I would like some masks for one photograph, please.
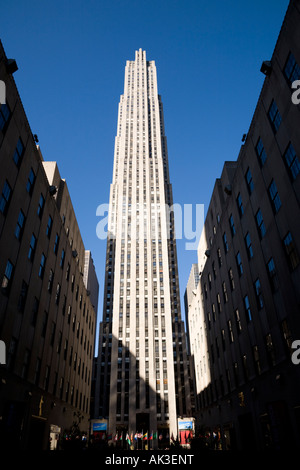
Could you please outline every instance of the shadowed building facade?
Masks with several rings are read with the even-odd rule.
[[[6,364],[0,365],[0,438],[3,448],[39,449],[54,448],[64,432],[70,429],[74,421],[80,422],[80,430],[88,432],[89,426],[90,396],[96,320],[96,312],[98,291],[96,277],[90,255],[85,250],[66,182],[61,177],[55,162],[45,162],[31,130],[3,49],[0,43],[0,77],[6,84],[6,104],[0,106],[0,270],[1,281],[0,302],[0,337],[6,347]]]
[[[188,306],[188,322],[192,355],[194,359],[197,394],[197,423],[220,437],[216,445],[224,449],[287,449],[299,442],[300,406],[300,366],[292,362],[293,340],[300,340],[300,256],[300,119],[299,106],[292,103],[292,82],[300,79],[300,1],[291,1],[271,60],[263,63],[261,71],[266,75],[249,130],[243,141],[237,161],[225,162],[221,177],[216,180],[198,249],[198,266],[200,281]]]

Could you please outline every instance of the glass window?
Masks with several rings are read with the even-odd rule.
[[[31,195],[32,195],[33,188],[35,180],[35,174],[32,168],[31,168],[27,182],[26,187],[27,192]]]
[[[65,252],[63,248],[61,255],[60,266],[62,269],[64,265],[65,256]]]
[[[253,251],[252,247],[251,238],[249,232],[248,232],[245,237],[245,241],[247,250],[248,257],[250,260],[253,256]]]
[[[262,142],[261,138],[259,138],[255,149],[258,157],[261,168],[263,166],[267,158],[267,156]]]
[[[244,305],[246,313],[246,317],[248,322],[252,321],[252,317],[248,295],[247,294],[244,298]]]
[[[57,254],[58,250],[59,240],[59,236],[57,232],[55,239],[54,246],[54,253]]]
[[[52,291],[54,277],[54,273],[52,269],[50,269],[48,283],[48,287],[47,287],[49,292],[51,293]]]
[[[238,252],[236,256],[236,259],[238,270],[240,277],[243,273],[243,269],[241,257],[240,253]]]
[[[240,193],[239,193],[237,197],[237,203],[240,216],[240,217],[244,214],[244,210],[242,200]]]
[[[233,273],[233,271],[231,267],[228,272],[230,284],[231,290],[234,290],[235,288]]]
[[[52,229],[53,221],[51,216],[49,216],[47,225],[46,230],[46,234],[49,239],[51,234]]]
[[[226,253],[227,253],[229,249],[228,244],[226,233],[227,232],[224,232],[223,237],[223,241],[225,252]]]
[[[262,215],[261,210],[259,209],[256,214],[256,221],[260,237],[261,238],[263,238],[266,232],[266,231]]]
[[[278,290],[279,284],[276,270],[275,265],[273,258],[270,258],[270,259],[267,264],[267,269],[272,290],[274,292]]]
[[[46,258],[44,254],[45,253],[42,253],[41,258],[39,270],[39,276],[42,280],[43,279],[45,268]]]
[[[290,232],[288,232],[284,239],[284,245],[286,253],[291,270],[293,270],[298,266],[299,262],[299,256],[294,242],[292,236]]]
[[[231,232],[232,236],[234,236],[236,232],[235,226],[234,223],[233,215],[231,213],[229,220]]]
[[[274,213],[277,213],[281,206],[281,202],[276,185],[273,179],[268,189]]]
[[[21,139],[19,138],[15,151],[13,158],[13,159],[15,163],[18,168],[20,167],[24,151],[24,146]]]
[[[34,234],[32,234],[32,235],[29,248],[28,257],[29,260],[33,261],[36,245],[36,238]]]
[[[9,119],[11,114],[8,104],[2,104],[0,107],[0,130],[3,131],[5,127],[5,126]]]
[[[23,280],[20,294],[18,302],[18,310],[21,312],[25,311],[24,310],[27,296],[28,288],[28,284]]]
[[[270,121],[272,127],[274,132],[278,132],[276,131],[278,130],[282,120],[277,106],[274,100],[273,100],[269,109],[268,114]]]
[[[254,186],[252,177],[250,169],[248,167],[248,169],[245,176],[246,181],[247,185],[247,187],[250,195],[253,192]]]
[[[14,267],[11,261],[9,260],[8,259],[6,266],[4,275],[2,281],[2,293],[6,294],[6,296],[9,292],[11,285]]]
[[[18,240],[21,240],[24,226],[25,218],[25,216],[22,210],[20,210],[16,227],[15,231],[15,235]]]
[[[292,180],[295,180],[300,171],[300,163],[295,151],[291,143],[289,143],[289,144],[286,151],[285,150],[284,159],[286,164],[290,175]]]
[[[40,195],[40,199],[39,201],[37,213],[40,219],[42,217],[44,205],[45,200],[42,194]]]
[[[260,280],[258,279],[257,279],[254,284],[255,291],[258,307],[259,309],[263,308],[263,299],[262,295],[261,288]]]
[[[7,180],[6,180],[4,184],[4,185],[0,201],[0,212],[1,212],[5,215],[7,212],[8,207],[11,195],[12,190]]]
[[[294,55],[290,52],[285,65],[284,70],[284,74],[290,84],[292,84],[294,80],[299,80],[300,76],[300,68],[295,59]]]
[[[236,325],[238,333],[240,333],[242,330],[242,326],[240,317],[239,312],[239,311],[237,308],[235,311],[235,317]]]

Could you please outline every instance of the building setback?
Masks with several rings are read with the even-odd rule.
[[[190,416],[191,411],[189,385],[187,372],[185,332],[181,316],[176,247],[173,214],[168,218],[168,207],[172,206],[172,190],[169,178],[167,147],[164,126],[162,102],[157,90],[156,68],[154,61],[147,61],[145,51],[136,51],[135,61],[127,61],[125,71],[124,93],[120,100],[114,158],[113,179],[111,186],[106,261],[103,319],[100,326],[100,334],[95,397],[95,417],[108,420],[108,433],[136,432],[153,433],[164,438],[159,443],[168,442],[171,436],[177,437],[177,416]],[[153,446],[158,446],[155,438]]]
[[[23,449],[39,449],[54,448],[62,434],[70,429],[74,422],[80,422],[80,430],[88,432],[89,422],[91,378],[95,336],[96,312],[91,301],[95,303],[98,293],[94,269],[88,252],[86,265],[89,269],[85,270],[86,253],[66,183],[61,177],[55,162],[45,162],[28,123],[5,52],[0,43],[0,77],[6,86],[6,104],[0,105],[0,272],[1,280],[0,303],[0,337],[6,347],[5,364],[0,365],[1,382],[0,387],[0,437],[2,448]]]
[[[197,424],[220,437],[217,446],[225,449],[285,449],[299,443],[300,405],[300,366],[292,361],[293,341],[300,339],[300,257],[300,206],[300,121],[299,106],[292,103],[292,81],[300,79],[300,10],[298,1],[291,1],[271,60],[263,63],[261,71],[266,75],[250,127],[236,162],[225,162],[221,177],[215,184],[198,250],[198,265],[200,280],[194,297],[188,305],[189,330],[192,354],[194,359],[197,394]]]

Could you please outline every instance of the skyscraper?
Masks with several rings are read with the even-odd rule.
[[[99,353],[98,357],[95,400],[95,415],[99,418],[108,419],[108,432],[155,432],[166,438],[177,435],[177,417],[190,415],[190,397],[186,363],[186,345],[184,327],[181,317],[175,233],[173,212],[168,209],[173,205],[168,165],[167,144],[164,129],[163,108],[161,98],[158,94],[155,61],[146,61],[146,52],[140,49],[135,54],[135,60],[126,62],[124,92],[120,99],[114,157],[113,176],[110,192],[103,317],[100,327]]]

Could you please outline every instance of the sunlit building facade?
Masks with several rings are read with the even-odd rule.
[[[189,386],[186,364],[186,347],[184,326],[181,317],[175,233],[173,215],[169,216],[167,208],[172,206],[172,190],[169,178],[167,144],[164,129],[163,109],[161,98],[158,94],[155,62],[147,60],[145,50],[136,50],[135,61],[126,61],[124,91],[120,99],[115,147],[113,173],[110,195],[103,315],[100,332],[95,399],[95,417],[108,419],[108,432],[153,432],[165,439],[177,436],[177,416],[189,416],[191,412]]]

